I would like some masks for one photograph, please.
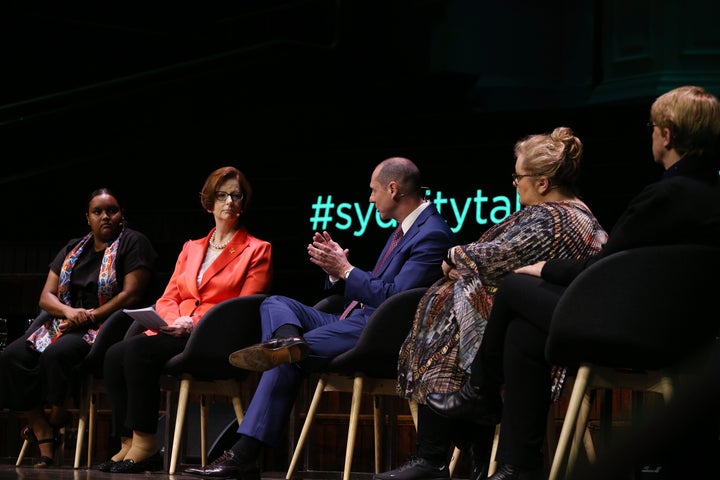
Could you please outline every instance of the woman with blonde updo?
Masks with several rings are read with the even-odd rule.
[[[543,259],[556,258],[586,258],[599,251],[608,236],[588,207],[577,197],[575,185],[579,175],[582,144],[569,127],[559,127],[549,134],[530,135],[517,142],[514,149],[516,160],[512,181],[517,191],[522,208],[485,232],[476,242],[450,248],[443,264],[444,277],[432,285],[421,300],[410,332],[400,350],[398,369],[399,395],[418,403],[417,455],[397,469],[376,475],[375,480],[447,479],[450,448],[453,444],[468,452],[472,464],[470,478],[476,480],[486,476],[494,427],[481,427],[470,422],[459,422],[434,414],[425,404],[427,394],[454,392],[462,386],[470,374],[470,367],[481,342],[497,286],[503,277],[517,268]]]

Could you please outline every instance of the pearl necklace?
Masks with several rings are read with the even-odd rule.
[[[216,232],[214,231],[209,241],[210,246],[216,249],[220,250],[225,248],[229,243],[230,239],[224,243],[222,244],[216,244],[214,241]]]

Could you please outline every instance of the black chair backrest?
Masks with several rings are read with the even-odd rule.
[[[581,273],[569,286],[560,298],[554,313],[546,346],[546,358],[552,363],[560,365],[576,365],[583,362],[609,367],[648,369],[664,368],[675,364],[715,340],[720,323],[716,300],[720,294],[720,248],[696,245],[671,245],[643,247],[616,253],[600,260]]]
[[[249,373],[230,364],[228,358],[230,353],[261,341],[260,305],[267,295],[258,294],[233,298],[222,302],[211,308],[197,325],[190,336],[183,352],[170,359],[165,366],[165,371],[170,374],[178,374],[187,373],[198,379],[205,380],[244,378]]]
[[[105,354],[110,346],[124,338],[128,329],[133,322],[132,318],[125,314],[120,310],[110,315],[103,323],[90,350],[81,364],[80,368],[82,372],[92,373],[96,377],[103,377],[103,362]]]
[[[322,299],[313,307],[324,312],[333,313],[342,313],[346,303],[350,301],[340,294],[334,294],[326,297]]]
[[[51,320],[52,318],[50,314],[44,310],[40,310],[38,315],[28,326],[25,331],[22,335],[25,340],[36,330],[41,327],[45,323]]]
[[[418,304],[423,295],[427,291],[427,287],[418,287],[394,294],[383,302],[373,313],[369,319],[355,347],[339,355],[329,362],[326,370],[350,374],[360,372],[372,377],[389,379],[397,377],[397,364],[400,347],[410,331]]]

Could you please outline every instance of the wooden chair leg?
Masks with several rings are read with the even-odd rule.
[[[350,480],[350,475],[351,469],[356,436],[359,420],[359,414],[364,380],[362,376],[355,376],[353,384],[353,390],[351,403],[350,422],[346,449],[344,473],[343,474],[343,480]]]
[[[201,466],[204,467],[207,465],[207,434],[208,412],[207,396],[203,394],[200,397],[200,422],[201,444]]]
[[[457,447],[455,447],[450,461],[449,468],[449,476],[452,478],[454,472],[459,461],[461,454],[461,450]]]
[[[87,427],[87,420],[89,405],[87,387],[92,380],[88,380],[81,389],[78,416],[78,424],[75,451],[75,456],[73,466],[74,470],[80,468],[81,459],[85,435],[85,430]]]
[[[170,475],[174,474],[176,469],[179,453],[181,446],[182,435],[186,413],[189,395],[190,385],[190,380],[186,379],[181,379],[177,411],[175,418],[174,432],[172,444],[172,451],[170,463],[168,471]]]
[[[586,393],[590,372],[590,368],[586,366],[581,366],[578,370],[575,380],[566,415],[563,424],[555,453],[551,466],[551,470],[548,480],[559,480],[560,471],[565,455],[568,450],[568,446],[574,433],[581,405]]]
[[[86,414],[80,413],[78,424],[76,443],[75,450],[75,456],[73,466],[74,470],[80,468],[81,456],[82,456],[83,444],[85,440],[86,418]]]
[[[75,440],[75,459],[73,463],[73,468],[80,468],[80,459],[82,456],[82,448],[85,441],[85,429],[87,426],[87,409],[80,412],[78,419],[78,426],[77,437]]]
[[[25,455],[29,446],[29,442],[28,440],[24,440],[21,450],[19,454],[15,465],[17,466],[21,466]]]
[[[239,426],[242,421],[243,421],[244,417],[243,405],[241,396],[237,395],[232,397],[232,403],[237,420]]]
[[[415,428],[416,432],[417,431],[418,419],[418,406],[416,402],[411,400],[408,400],[409,407],[411,415]]]
[[[580,446],[583,442],[585,435],[588,430],[587,428],[592,401],[589,390],[586,388],[585,394],[583,395],[582,400],[575,425],[570,451],[567,463],[565,476],[568,477],[572,472],[575,466],[579,452]]]
[[[321,376],[318,382],[310,405],[296,446],[293,453],[286,475],[286,480],[291,480],[300,457],[306,440],[309,434],[311,426],[325,388],[326,382],[325,377]]]

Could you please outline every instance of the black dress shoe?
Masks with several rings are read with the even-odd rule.
[[[501,418],[502,403],[499,392],[485,393],[467,381],[459,391],[445,394],[437,393],[428,394],[426,398],[427,406],[434,412],[447,418],[472,421],[482,425],[495,425],[499,423]]]
[[[535,470],[527,471],[521,470],[520,468],[506,464],[503,465],[491,476],[486,480],[545,480],[546,478],[543,467]]]
[[[119,463],[113,460],[109,460],[96,465],[96,469],[103,472],[110,472],[112,467],[116,464]]]
[[[302,337],[282,337],[268,340],[234,352],[229,357],[229,361],[233,366],[247,370],[256,371],[265,371],[283,363],[289,363],[301,361],[306,358],[309,352],[309,347]]]
[[[111,466],[109,472],[114,473],[137,473],[159,471],[163,470],[163,457],[159,451],[151,456],[143,460],[136,462],[133,460],[125,460],[118,462]]]
[[[375,474],[372,480],[449,480],[449,468],[447,464],[439,466],[435,466],[423,458],[413,456],[410,460],[396,469],[386,472]]]
[[[207,477],[233,477],[239,480],[260,480],[260,469],[257,461],[243,461],[237,458],[233,450],[226,450],[223,454],[214,461],[204,467],[188,467],[184,469],[184,473],[199,475]]]

